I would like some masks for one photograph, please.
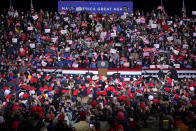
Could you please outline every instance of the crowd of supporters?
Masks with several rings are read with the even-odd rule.
[[[1,51],[0,49],[1,60],[3,64],[12,64],[21,63],[26,65],[27,67],[32,66],[35,68],[38,66],[48,67],[71,68],[96,68],[97,58],[101,51],[104,52],[109,62],[109,67],[112,68],[116,67],[133,68],[142,67],[146,69],[150,67],[150,65],[166,65],[171,66],[177,64],[182,68],[195,68],[196,58],[196,50],[195,37],[196,27],[194,19],[185,19],[177,17],[171,17],[160,12],[158,13],[152,12],[145,15],[141,13],[137,12],[134,14],[121,14],[115,13],[111,14],[107,14],[84,12],[76,13],[69,11],[64,15],[61,15],[57,13],[41,11],[33,14],[14,11],[15,12],[10,11],[0,15],[1,23]]]
[[[71,130],[82,131],[86,130],[117,131],[125,131],[150,130],[154,131],[165,130],[181,130],[186,131],[195,129],[196,111],[196,99],[195,94],[196,78],[185,78],[179,79],[170,72],[157,78],[147,77],[149,78],[140,77],[134,78],[127,81],[122,77],[99,77],[94,74],[69,76],[58,78],[55,73],[49,75],[43,72],[37,72],[36,70],[39,66],[44,67],[75,68],[97,68],[97,58],[102,51],[109,62],[109,68],[121,67],[122,68],[139,68],[148,69],[152,65],[166,65],[170,67],[178,65],[182,68],[196,68],[196,46],[195,39],[196,25],[194,20],[190,18],[186,19],[175,16],[171,17],[162,12],[153,12],[145,14],[140,12],[119,14],[121,13],[106,14],[85,12],[76,13],[69,11],[62,15],[57,13],[52,12],[42,11],[31,13],[18,12],[13,10],[9,10],[2,13],[0,17],[0,70],[0,129],[5,130],[22,130],[43,131]]]

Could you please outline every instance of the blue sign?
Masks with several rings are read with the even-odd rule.
[[[92,12],[99,13],[97,12],[108,13],[114,13],[118,12],[120,13],[125,12],[130,13],[133,9],[133,2],[129,1],[126,2],[122,1],[117,1],[119,2],[113,1],[91,1],[93,2],[89,1],[58,1],[58,12],[66,11],[68,10],[72,10],[78,12],[86,10],[88,12]]]

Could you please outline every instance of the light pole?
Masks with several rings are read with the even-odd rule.
[[[161,5],[163,9],[162,11],[165,12],[164,7],[163,0],[161,0]]]
[[[30,0],[30,8],[32,15],[34,12],[33,0]]]
[[[10,0],[9,3],[9,9],[11,9],[13,7],[12,2],[12,0]]]
[[[183,18],[186,18],[186,9],[184,0],[182,2],[182,12]]]

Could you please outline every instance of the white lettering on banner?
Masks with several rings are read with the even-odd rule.
[[[62,10],[66,10],[66,8],[64,7],[62,7]]]
[[[123,10],[124,6],[128,6],[127,7],[128,12],[130,12],[131,6],[133,2],[120,3],[114,2],[116,4],[111,4],[111,5],[104,2],[85,2],[85,4],[82,3],[84,2],[78,2],[80,3],[76,2],[69,1],[65,2],[60,2],[58,5],[59,14],[61,11],[65,11],[69,9],[72,10],[79,11],[81,11],[76,8],[80,7],[83,9],[81,10],[93,11],[100,12],[98,11],[105,12],[118,11],[118,12]]]
[[[105,7],[76,7],[76,9],[74,10],[79,11],[85,11],[83,10],[92,11],[97,11],[95,10],[100,11],[113,11],[111,10],[118,11],[122,11],[122,8],[114,7],[115,8]],[[62,10],[67,10],[70,8],[68,7],[62,7]]]

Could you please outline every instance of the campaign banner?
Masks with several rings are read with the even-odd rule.
[[[77,12],[83,11],[92,12],[99,13],[97,12],[106,13],[114,13],[118,12],[122,14],[124,12],[131,13],[129,12],[133,11],[133,2],[131,1],[99,1],[58,1],[58,12],[60,13],[69,10]]]

